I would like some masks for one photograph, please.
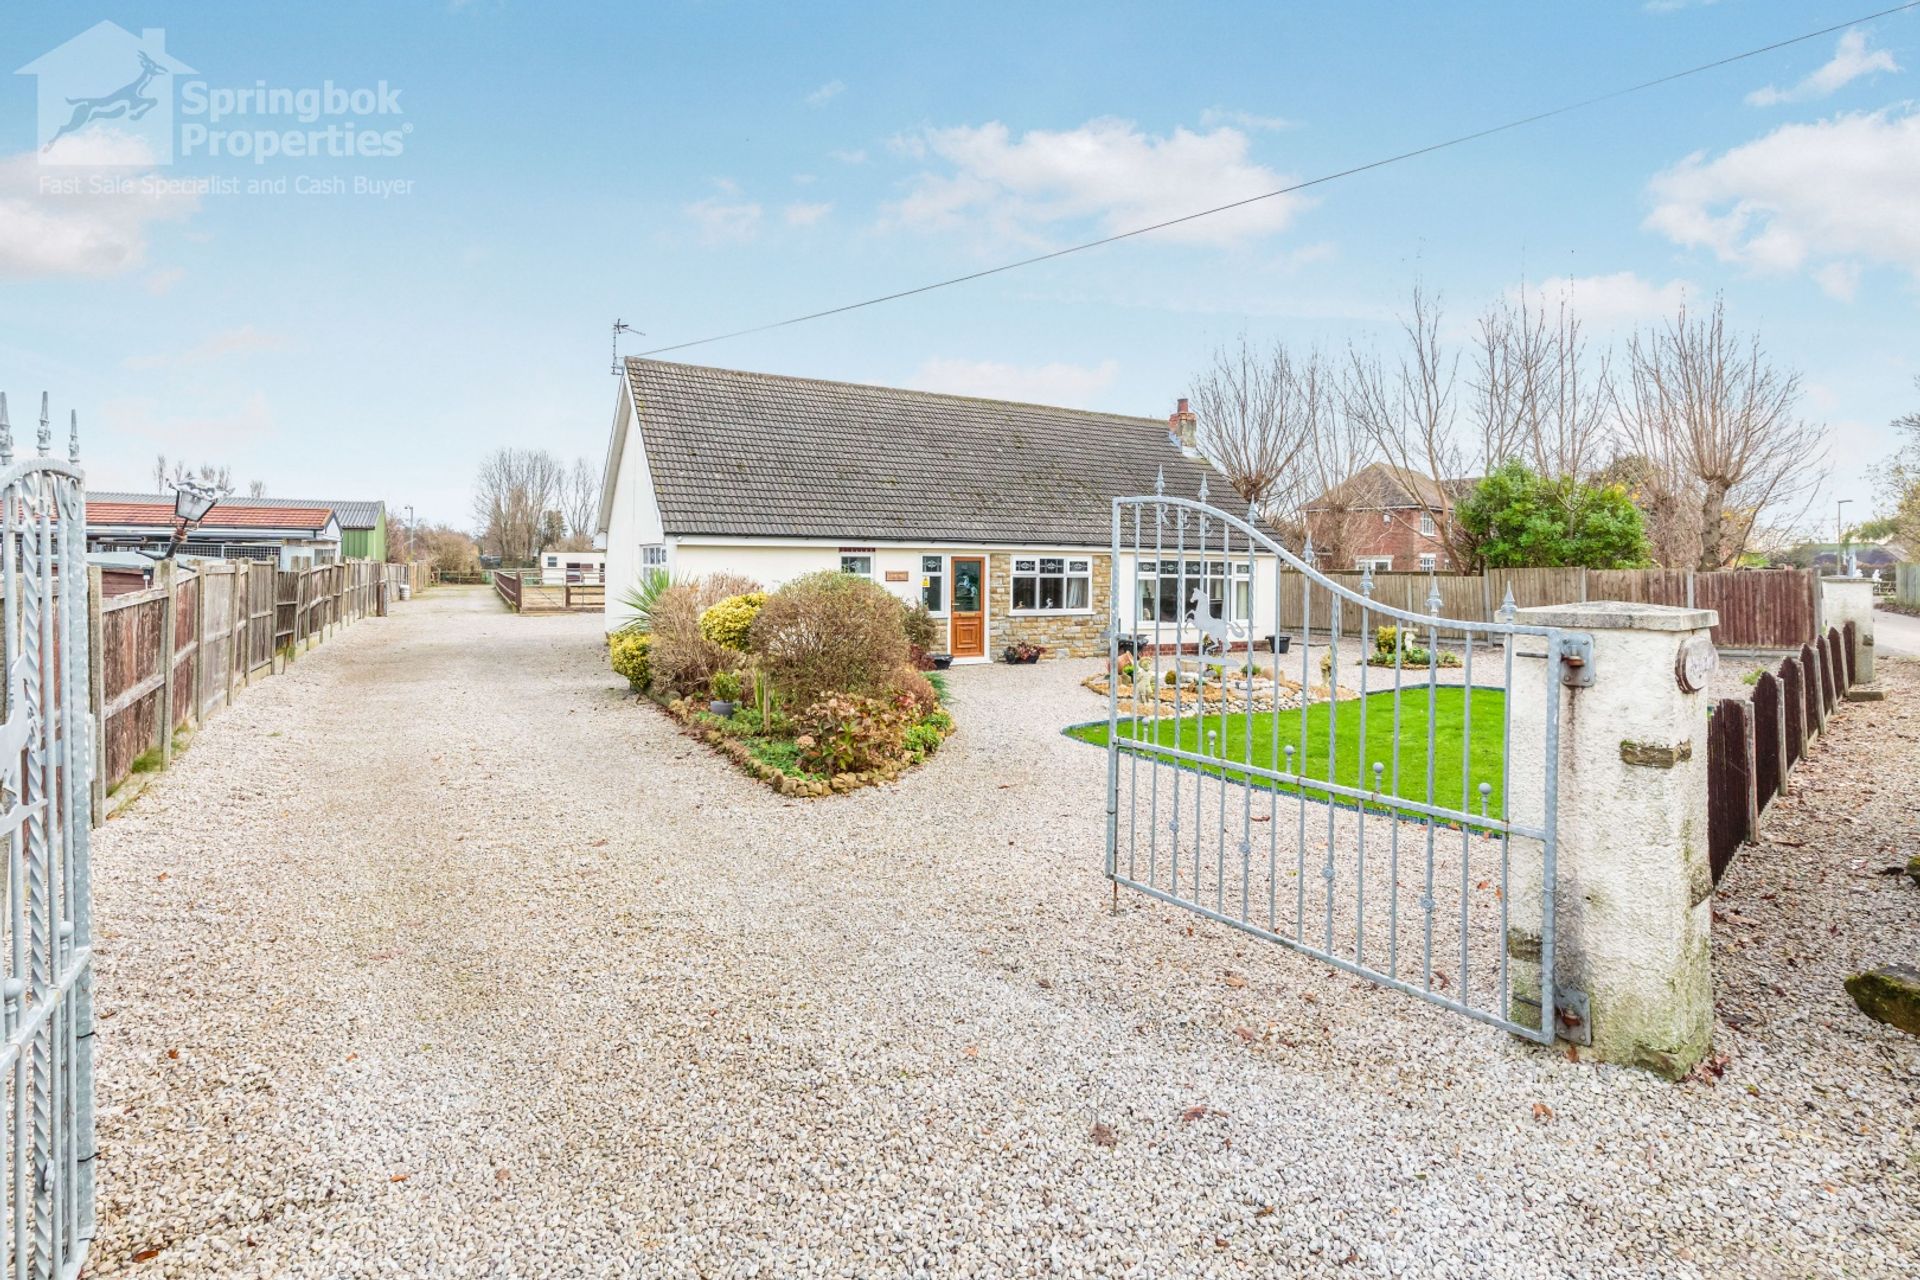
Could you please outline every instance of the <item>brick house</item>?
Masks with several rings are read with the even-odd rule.
[[[1377,461],[1302,507],[1306,526],[1316,547],[1322,549],[1321,568],[1348,572],[1370,567],[1376,572],[1455,571],[1446,541],[1456,502],[1472,489],[1474,479],[1439,480]]]
[[[1052,657],[1104,654],[1113,605],[1112,499],[1151,493],[1160,474],[1169,496],[1195,498],[1204,480],[1220,495],[1230,491],[1195,447],[1196,421],[1184,402],[1167,420],[628,358],[619,385],[597,524],[606,553],[609,630],[624,622],[621,592],[650,568],[692,578],[723,571],[742,574],[770,589],[805,573],[831,569],[869,577],[908,602],[924,603],[936,619],[940,646],[960,663],[992,660],[1015,642],[1043,645]],[[1255,588],[1243,563],[1190,551],[1186,559],[1122,564],[1120,581],[1141,583],[1129,630],[1169,618],[1180,592],[1209,592],[1216,616],[1251,617]]]

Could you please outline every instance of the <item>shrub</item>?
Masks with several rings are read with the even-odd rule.
[[[910,646],[923,652],[932,651],[937,639],[937,625],[926,605],[922,601],[906,609],[903,616],[903,631]]]
[[[609,637],[609,651],[611,667],[615,673],[627,679],[636,692],[645,692],[652,679],[651,649],[653,642],[651,635],[637,631],[619,631]]]
[[[920,672],[910,669],[899,672],[896,682],[896,696],[906,702],[916,717],[924,717],[938,710],[940,706],[940,698],[932,683]]]
[[[901,763],[905,753],[905,735],[914,719],[905,699],[891,701],[843,692],[829,692],[810,704],[797,721],[799,732],[794,739],[801,767],[828,775],[884,769]]]
[[[651,657],[654,688],[673,696],[685,696],[706,690],[714,673],[731,668],[738,656],[706,638],[699,627],[700,607],[698,589],[683,583],[666,589],[654,604]]]
[[[933,724],[923,721],[908,728],[904,736],[904,748],[910,757],[917,760],[933,753],[944,739],[944,735],[940,728]]]
[[[621,601],[627,611],[627,617],[619,629],[621,634],[643,634],[652,631],[653,612],[660,596],[675,584],[664,569],[654,567],[644,572],[634,585],[622,594]]]
[[[712,699],[725,702],[738,702],[741,692],[741,680],[737,674],[728,669],[714,673],[709,682],[709,691]]]
[[[827,570],[796,579],[769,595],[750,629],[749,647],[760,659],[760,666],[789,706],[810,707],[831,692],[876,699],[893,692],[907,663],[908,649],[902,616],[905,611],[899,599],[871,580]]]
[[[766,600],[765,593],[753,591],[727,597],[705,609],[699,619],[700,629],[707,639],[728,649],[742,652],[746,649],[751,625]]]
[[[724,571],[708,575],[695,584],[698,607],[702,612],[728,598],[750,594],[764,594],[761,584],[745,575]]]

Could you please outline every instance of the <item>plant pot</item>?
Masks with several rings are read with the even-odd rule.
[[[1267,637],[1267,646],[1270,652],[1276,654],[1286,654],[1290,651],[1291,635],[1276,635]]]
[[[949,669],[953,661],[953,656],[949,653],[935,653],[927,655],[935,670],[944,671]]]
[[[716,699],[709,702],[709,712],[722,718],[731,718],[736,709],[736,703],[729,701]]]

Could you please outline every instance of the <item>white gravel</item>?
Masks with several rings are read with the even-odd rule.
[[[1920,781],[1920,676],[1887,662],[1888,703],[1849,710],[1809,768],[1789,816],[1814,838],[1742,854],[1722,907],[1742,917],[1720,966],[1724,1079],[1673,1086],[1638,1073],[1584,1065],[1132,895],[1113,902],[1100,872],[1104,755],[1056,732],[1090,715],[1084,663],[957,669],[951,678],[959,735],[901,783],[816,802],[783,801],[621,694],[596,645],[597,617],[512,618],[483,592],[441,591],[347,630],[215,719],[167,778],[96,836],[102,1224],[94,1271],[176,1276],[1581,1276],[1912,1275],[1920,1247],[1917,1043],[1859,1017],[1837,985],[1847,965],[1914,957],[1920,889],[1850,868],[1914,837],[1902,795]],[[1800,893],[1780,863],[1817,870],[1821,892]]]

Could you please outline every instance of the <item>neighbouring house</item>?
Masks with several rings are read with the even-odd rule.
[[[388,552],[387,507],[383,500],[313,500],[293,498],[246,497],[232,496],[225,501],[240,506],[308,510],[322,507],[334,515],[340,527],[340,558],[386,561]],[[89,495],[91,500],[173,506],[174,496],[170,493],[94,492]]]
[[[215,559],[247,559],[273,563],[287,569],[336,563],[341,557],[342,535],[337,517],[327,507],[263,506],[254,501],[226,501],[216,504],[204,519],[179,542],[177,555]],[[175,521],[173,500],[147,497],[137,501],[118,500],[118,495],[89,494],[86,507],[87,545],[89,553],[160,551],[172,540]]]
[[[1475,485],[1472,479],[1439,480],[1382,462],[1373,462],[1302,508],[1308,533],[1321,553],[1321,567],[1337,571],[1354,571],[1370,568],[1375,572],[1454,571],[1446,540],[1455,505]],[[1342,562],[1330,564],[1328,548]]]
[[[601,551],[585,550],[581,551],[545,551],[540,556],[542,585],[595,584],[604,582],[606,555]]]
[[[1207,481],[1219,497],[1231,492],[1194,447],[1196,421],[1185,403],[1167,420],[629,358],[617,394],[597,526],[606,550],[609,630],[624,620],[619,594],[649,568],[691,577],[729,570],[772,588],[810,571],[835,570],[869,577],[908,602],[923,602],[936,618],[940,644],[957,662],[984,661],[1017,641],[1045,646],[1053,657],[1104,653],[1112,604],[1114,498],[1152,493],[1159,474],[1170,496],[1193,498]],[[1184,561],[1171,526],[1162,552],[1135,565],[1130,550],[1121,557],[1118,580],[1141,586],[1121,622],[1131,633],[1173,620],[1182,588],[1207,592],[1217,618],[1271,618],[1272,556],[1258,573],[1241,536],[1230,552],[1195,547],[1189,523]]]

